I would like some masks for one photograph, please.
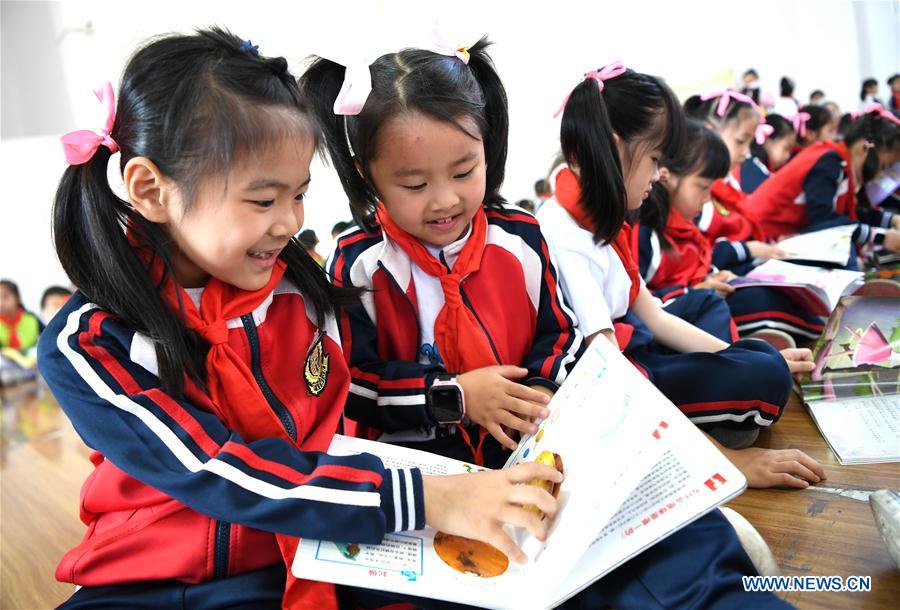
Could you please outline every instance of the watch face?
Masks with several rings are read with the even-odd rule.
[[[430,401],[431,413],[435,420],[440,423],[454,423],[459,421],[462,417],[462,397],[458,388],[453,386],[447,386],[445,387],[432,387],[430,391]]]

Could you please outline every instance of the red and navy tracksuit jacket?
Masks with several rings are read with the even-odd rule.
[[[349,383],[349,373],[341,351],[337,323],[332,319],[325,325],[326,381],[320,396],[311,395],[303,373],[309,350],[320,335],[301,293],[285,278],[253,313],[228,321],[229,343],[252,371],[264,395],[294,442],[271,437],[247,443],[219,419],[207,395],[189,381],[184,395],[171,394],[161,387],[153,342],[76,292],[40,338],[38,359],[41,372],[83,441],[92,449],[95,468],[81,490],[81,519],[89,527],[83,541],[63,557],[55,573],[58,580],[89,586],[168,579],[195,583],[242,574],[284,562],[273,533],[346,542],[379,543],[385,533],[424,527],[424,505],[420,471],[387,469],[372,455],[337,457],[324,454],[339,423]]]
[[[713,183],[711,188],[712,200],[704,206],[697,224],[711,245],[721,240],[734,241],[765,241],[765,234],[761,226],[746,207],[746,196],[740,189],[733,175],[729,174],[726,178],[717,180]]]
[[[740,181],[741,191],[747,195],[751,194],[774,173],[761,158],[751,154],[740,166]]]
[[[455,433],[448,436],[432,420],[426,408],[426,392],[436,373],[443,372],[442,364],[419,364],[418,357],[421,332],[410,257],[380,231],[373,233],[356,230],[340,237],[328,268],[336,284],[367,289],[360,305],[347,308],[344,318],[344,349],[349,358],[351,382],[345,415],[360,426],[359,434],[376,437],[381,433],[421,432],[425,440],[405,443],[422,450],[470,461],[473,455]],[[500,364],[515,365],[528,369],[527,384],[539,384],[555,390],[570,371],[583,350],[583,340],[559,290],[556,271],[550,261],[548,250],[535,217],[524,211],[509,209],[502,212],[487,210],[488,232],[480,270],[462,279],[461,287],[464,303],[479,320]],[[485,443],[486,465],[501,465],[500,455],[495,452],[491,461],[488,442],[502,448],[489,436]]]
[[[671,247],[663,248],[659,234],[639,223],[635,228],[633,250],[638,260],[640,272],[650,290],[665,301],[673,297],[678,297],[717,269],[729,270],[739,275],[746,273],[753,267],[746,244],[742,242],[721,240],[715,243],[710,256],[702,256],[698,242],[702,237],[698,230],[695,239],[680,238],[666,231],[664,237]],[[729,295],[725,299],[739,333],[744,336],[765,328],[782,330],[800,338],[817,338],[824,328],[824,319],[808,312],[782,293],[766,287],[742,287]]]
[[[747,207],[760,221],[767,235],[774,238],[860,222],[853,234],[855,243],[863,245],[874,236],[870,226],[890,227],[892,213],[873,209],[857,210],[856,190],[849,151],[843,142],[822,141],[804,149],[757,189],[747,202]]]

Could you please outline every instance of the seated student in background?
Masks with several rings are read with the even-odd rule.
[[[740,167],[740,180],[741,190],[745,193],[750,194],[774,172],[784,165],[789,160],[792,149],[796,146],[797,136],[792,122],[778,114],[772,113],[766,115],[764,122],[773,129],[761,145],[755,139],[750,142],[750,154],[743,162]]]
[[[881,169],[892,166],[900,157],[900,128],[895,117],[879,107],[851,121],[842,142],[822,141],[802,151],[755,191],[747,203],[747,208],[759,220],[767,235],[775,239],[794,234],[855,223],[854,242],[861,246],[867,243],[883,244],[891,252],[900,252],[900,216],[874,209],[857,209],[857,191],[876,176]]]
[[[735,243],[735,247],[744,260],[756,258],[762,259],[777,258],[782,254],[776,246],[766,243],[766,236],[761,226],[745,208],[746,194],[742,192],[739,177],[734,170],[740,167],[748,155],[751,141],[763,142],[768,127],[761,123],[760,111],[752,100],[734,91],[726,90],[707,95],[690,97],[683,105],[687,116],[704,122],[718,133],[729,149],[731,164],[731,169],[725,178],[713,181],[711,192],[711,200],[704,205],[697,224],[711,246],[723,239]]]
[[[60,286],[51,286],[44,290],[41,300],[41,317],[44,324],[48,324],[55,314],[59,311],[72,295],[72,291],[67,288]]]
[[[25,353],[36,345],[42,328],[40,320],[33,314],[25,310],[21,301],[18,285],[9,279],[2,279],[0,283],[0,348],[11,348]]]
[[[809,104],[814,105],[822,105],[825,101],[825,94],[821,89],[816,89],[811,92],[809,98]]]
[[[330,155],[357,218],[368,219],[370,226],[342,235],[328,267],[337,285],[364,289],[361,304],[347,308],[344,329],[352,381],[345,412],[352,429],[358,426],[365,435],[493,468],[501,466],[515,447],[517,433],[537,430],[531,418],[544,417],[547,399],[568,374],[584,346],[562,298],[538,223],[529,213],[507,207],[499,192],[505,170],[508,124],[505,90],[486,51],[487,42],[478,42],[463,58],[420,49],[409,49],[383,56],[372,65],[372,89],[358,114],[335,114],[334,108],[346,68],[324,58],[314,62],[300,80],[325,133]],[[460,388],[466,411],[452,421],[430,408],[432,394],[449,385]]]
[[[797,142],[798,146],[796,152],[822,141],[834,140],[837,134],[831,112],[827,107],[818,105],[806,105],[793,117],[788,117],[794,124],[797,134]]]
[[[865,78],[861,84],[859,111],[864,113],[870,105],[875,103],[883,105],[878,95],[879,91],[879,85],[877,79],[873,78]]]
[[[790,78],[785,76],[780,79],[780,94],[775,103],[772,112],[786,116],[792,116],[798,113],[799,107],[799,103],[794,95],[795,89],[795,82]]]
[[[530,214],[504,207],[499,191],[505,168],[507,141],[507,105],[503,87],[481,42],[459,54],[441,55],[413,48],[379,58],[371,66],[372,90],[358,115],[336,116],[333,110],[345,69],[324,59],[314,63],[302,79],[304,90],[317,97],[314,107],[325,131],[331,157],[358,217],[373,219],[377,225],[342,236],[329,266],[336,284],[364,288],[363,305],[348,308],[344,329],[353,381],[345,415],[385,434],[380,439],[490,465],[503,463],[518,431],[536,431],[531,418],[543,415],[546,396],[565,378],[584,343],[563,300],[539,225]],[[755,597],[742,590],[740,576],[754,573],[730,526],[716,510],[634,558],[564,604],[563,609],[672,607],[680,605],[702,608],[779,607],[785,605],[773,595]],[[461,386],[471,427],[456,409],[451,418],[427,407],[439,384]],[[391,595],[370,590],[354,600],[367,608],[390,601]]]
[[[353,222],[343,221],[339,221],[334,224],[331,230],[331,235],[334,240],[339,235],[347,229],[352,226],[353,226]]]
[[[725,175],[730,165],[729,151],[718,135],[710,128],[695,120],[689,120],[686,132],[686,145],[676,157],[663,156],[660,162],[660,180],[654,184],[650,195],[639,211],[640,222],[634,227],[633,244],[642,277],[654,293],[670,293],[676,286],[685,289],[715,289],[725,298],[740,335],[764,339],[780,348],[797,347],[794,338],[816,339],[824,328],[823,319],[806,311],[782,293],[767,287],[747,287],[737,290],[727,282],[738,274],[743,274],[753,268],[753,261],[741,257],[747,247],[735,248],[740,243],[720,240],[711,247],[694,223],[703,205],[709,198],[711,183]]]
[[[658,178],[657,162],[662,155],[679,156],[685,122],[676,97],[660,79],[612,65],[591,73],[572,92],[564,107],[561,131],[561,148],[568,165],[557,172],[555,194],[537,214],[558,265],[562,287],[588,340],[611,341],[691,420],[724,446],[749,447],[761,428],[776,422],[791,393],[791,373],[812,370],[810,350],[787,349],[780,353],[763,341],[749,340],[727,343],[668,313],[644,286],[631,252],[630,226],[625,221],[627,211],[639,208]],[[751,448],[724,452],[745,473],[752,487],[782,485],[802,488],[825,477],[820,465],[804,454]]]
[[[890,89],[889,94],[888,108],[896,117],[900,118],[900,74],[894,74],[886,81]]]
[[[546,179],[539,179],[534,184],[535,199],[534,202],[534,211],[536,212],[544,202],[553,195],[553,190],[550,181]]]

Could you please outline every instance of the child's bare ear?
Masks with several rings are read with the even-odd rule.
[[[164,177],[157,166],[149,159],[145,157],[134,157],[127,162],[123,172],[124,185],[129,200],[135,210],[150,222],[159,223],[168,223],[171,218],[171,210],[168,204],[171,199],[173,188],[171,182]]]

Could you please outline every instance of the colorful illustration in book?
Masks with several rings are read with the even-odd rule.
[[[815,351],[815,368],[803,385],[805,400],[845,398],[857,396],[872,396],[896,394],[900,389],[900,299],[887,297],[856,296],[842,298],[829,320]]]

